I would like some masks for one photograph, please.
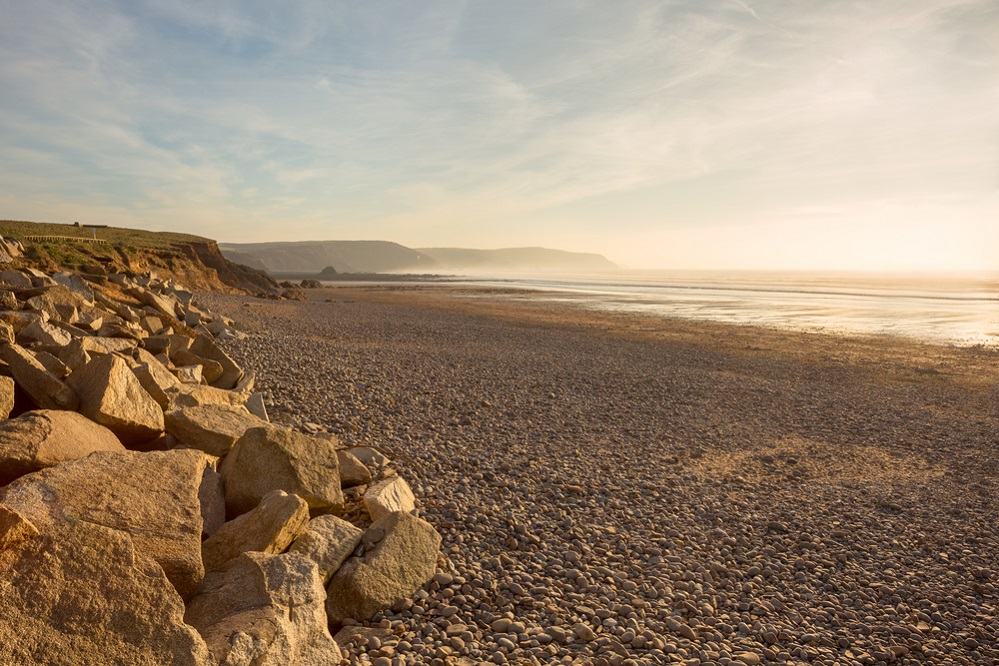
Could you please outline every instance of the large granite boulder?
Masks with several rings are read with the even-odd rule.
[[[249,429],[238,441],[220,467],[225,487],[227,511],[231,517],[251,510],[272,490],[283,490],[303,498],[313,513],[327,513],[341,510],[344,504],[339,475],[338,461],[333,443],[328,439],[308,436],[292,430],[268,425]]]
[[[269,423],[250,414],[246,409],[216,405],[204,405],[168,411],[165,415],[165,427],[167,432],[175,437],[181,446],[198,449],[219,457],[225,456],[236,442],[251,428],[265,426]]]
[[[401,476],[391,476],[368,487],[363,497],[363,503],[372,520],[377,520],[393,512],[412,512],[415,508],[415,498],[407,482]]]
[[[301,498],[278,490],[267,495],[256,508],[226,523],[202,544],[202,558],[207,571],[217,570],[242,552],[255,551],[273,554],[280,553],[287,549],[309,520],[308,505]]]
[[[157,561],[181,595],[186,597],[195,591],[204,574],[201,553],[203,523],[200,491],[206,468],[214,464],[214,459],[193,449],[167,451],[110,453],[98,452],[81,459],[67,462],[18,478],[0,492],[0,501],[24,515],[43,532],[67,523],[88,522],[102,525],[131,535],[138,551]]]
[[[327,587],[327,613],[332,624],[341,623],[344,619],[367,620],[380,611],[413,594],[434,575],[441,541],[441,537],[430,524],[408,513],[397,512],[385,516],[371,525],[362,538],[365,554],[347,560],[331,578]]]
[[[222,664],[237,666],[335,665],[341,662],[342,656],[328,629],[326,616],[323,609],[324,592],[321,579],[313,562],[298,554],[271,555],[249,551],[232,560],[221,570],[207,575],[198,593],[188,604],[185,620],[201,633],[213,655]]]
[[[201,636],[183,621],[185,606],[157,563],[135,546],[129,534],[88,521],[67,522],[41,532],[22,515],[0,505],[0,663],[75,666],[82,664],[125,664],[139,666],[208,666],[214,663]]]
[[[327,514],[311,519],[304,531],[296,538],[289,551],[304,555],[316,563],[325,584],[353,552],[360,542],[364,531],[347,521],[335,516]]]
[[[113,432],[75,412],[59,410],[39,410],[25,413],[14,419],[0,422],[0,487],[26,474],[67,461],[82,458],[96,451],[125,452],[124,448]]]
[[[45,409],[55,409],[76,410],[79,406],[79,400],[75,391],[48,371],[34,356],[30,351],[15,344],[0,344],[0,356],[8,365],[11,374],[16,383],[31,399],[39,407]]]
[[[95,356],[89,363],[73,372],[66,382],[80,395],[80,411],[89,418],[111,429],[126,445],[142,443],[158,436],[165,429],[162,409],[146,391],[123,359],[112,355]]]

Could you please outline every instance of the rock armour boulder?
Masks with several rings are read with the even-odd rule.
[[[155,438],[163,432],[164,426],[163,412],[157,403],[143,388],[124,360],[114,355],[102,355],[94,358],[84,366],[74,371],[67,380],[80,396],[80,411],[89,418],[113,431],[126,445],[139,443]]]
[[[229,561],[243,552],[253,551],[274,554],[283,552],[304,528],[309,519],[308,504],[296,495],[290,495],[282,491],[274,491],[265,497],[256,508],[226,523],[202,545],[203,562],[207,571],[219,570]]]
[[[347,560],[331,578],[327,587],[327,613],[331,622],[340,623],[345,619],[366,620],[416,591],[434,575],[441,541],[441,537],[430,524],[408,513],[391,513],[372,524],[362,537],[363,555]]]
[[[253,509],[271,490],[282,490],[303,497],[312,513],[328,513],[342,510],[344,502],[340,482],[338,462],[334,445],[327,438],[311,437],[285,428],[268,426],[249,429],[237,442],[230,453],[222,462],[221,471],[225,487],[227,512],[232,517]]]
[[[66,523],[40,534],[27,519],[0,508],[0,541],[0,628],[0,663],[75,666],[82,664],[127,664],[137,666],[209,666],[214,663],[201,636],[183,621],[184,604],[158,564],[140,551],[126,533],[86,521]],[[12,532],[20,533],[17,538],[8,538]]]
[[[25,413],[18,417],[0,423],[0,487],[26,474],[72,460],[82,458],[96,451],[113,452],[125,452],[124,448],[116,436],[109,430],[77,413],[59,410],[40,410]]]
[[[292,553],[274,555],[252,552],[235,557],[222,571],[209,573],[197,595],[189,602],[185,619],[201,633],[218,663],[235,666],[335,665],[341,662],[342,656],[328,629],[323,604],[325,594],[316,565],[306,557]]]
[[[204,574],[201,556],[201,540],[203,525],[200,491],[206,468],[213,464],[213,459],[200,452],[187,450],[149,452],[96,453],[21,477],[0,492],[0,501],[22,514],[43,531],[49,531],[67,523],[86,522],[102,525],[130,535],[139,551],[157,561],[182,596],[188,596],[195,591]]]

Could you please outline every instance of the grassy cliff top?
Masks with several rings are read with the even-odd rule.
[[[61,236],[78,237],[82,239],[90,239],[95,237],[110,243],[136,247],[155,248],[166,248],[179,243],[205,242],[209,239],[193,235],[169,232],[160,232],[112,227],[98,228],[77,227],[72,224],[8,220],[0,220],[0,236],[8,236],[19,239],[29,236]]]

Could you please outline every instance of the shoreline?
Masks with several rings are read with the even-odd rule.
[[[430,285],[400,285],[386,284],[325,286],[309,291],[311,300],[348,300],[362,298],[387,304],[410,305],[547,326],[575,328],[602,335],[640,341],[693,345],[735,353],[766,352],[813,358],[824,355],[828,360],[850,363],[874,362],[904,376],[908,376],[907,368],[918,376],[933,375],[959,377],[973,384],[999,383],[999,347],[980,344],[962,345],[892,334],[860,334],[831,330],[812,330],[736,322],[726,322],[629,311],[611,311],[589,307],[577,302],[555,301],[548,298],[508,298],[532,293],[549,294],[517,288],[471,287],[442,283]]]

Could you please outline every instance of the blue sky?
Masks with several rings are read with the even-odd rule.
[[[379,237],[412,245],[500,246],[541,245],[602,252],[628,266],[734,268],[999,269],[999,4],[993,0],[629,2],[61,2],[0,0],[0,218],[77,220],[193,232],[229,241]]]

